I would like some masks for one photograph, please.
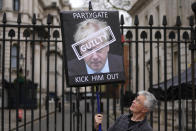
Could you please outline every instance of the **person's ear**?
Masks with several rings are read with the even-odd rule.
[[[142,111],[143,113],[147,113],[149,111],[145,106]]]

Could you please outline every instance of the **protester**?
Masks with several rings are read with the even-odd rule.
[[[152,128],[147,121],[147,116],[149,112],[153,111],[154,108],[157,102],[156,97],[155,99],[154,95],[147,91],[141,91],[137,94],[139,95],[134,99],[130,108],[131,113],[129,114],[124,114],[119,117],[115,122],[108,130],[109,131],[152,131]],[[98,125],[102,123],[103,115],[101,114],[96,114],[95,117],[95,129],[98,130]]]

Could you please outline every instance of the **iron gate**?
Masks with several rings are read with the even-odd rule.
[[[139,90],[148,90],[155,94],[159,100],[156,110],[150,114],[149,120],[154,129],[158,131],[163,130],[187,130],[195,131],[195,78],[195,57],[194,53],[196,45],[196,41],[195,34],[196,30],[193,17],[190,18],[190,25],[185,27],[181,27],[180,17],[177,17],[176,26],[168,27],[166,16],[163,17],[163,26],[153,26],[153,16],[150,17],[148,26],[140,26],[139,21],[137,16],[135,17],[134,26],[124,26],[123,16],[121,16],[121,22],[122,44],[124,48],[125,71],[127,80],[124,84],[96,85],[96,86],[76,88],[72,87],[67,87],[65,82],[63,54],[62,47],[63,47],[60,32],[60,26],[56,26],[52,25],[51,15],[48,14],[47,25],[40,25],[36,24],[36,16],[34,15],[32,20],[32,24],[22,24],[21,15],[18,15],[17,24],[11,24],[7,21],[5,12],[0,28],[1,32],[0,39],[1,97],[1,131],[14,130],[22,130],[26,131],[30,130],[49,131],[64,130],[76,131],[87,131],[94,130],[94,115],[97,109],[96,106],[95,91],[99,88],[101,105],[101,110],[105,117],[103,124],[103,129],[106,130],[120,114],[129,112],[129,107],[131,101]],[[36,100],[37,104],[36,108],[30,100],[24,104],[29,105],[30,109],[25,106],[20,106],[19,91],[24,88],[23,93],[28,94],[32,100]],[[14,93],[8,93],[12,85],[15,89],[15,108],[11,108],[10,99]],[[38,85],[36,92],[29,87],[28,82]],[[187,81],[190,74],[187,73],[191,69],[191,81]],[[21,86],[21,80],[22,80],[23,88]],[[185,77],[181,77],[183,73]],[[187,96],[185,92],[189,92]]]

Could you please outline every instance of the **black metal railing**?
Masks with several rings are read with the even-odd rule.
[[[32,24],[22,24],[21,18],[21,14],[18,15],[17,24],[10,24],[6,17],[6,13],[4,13],[2,23],[0,26],[2,33],[2,37],[0,38],[1,46],[1,58],[2,56],[1,67],[1,93],[1,130],[19,130],[21,127],[25,130],[42,130],[42,121],[43,116],[46,116],[46,127],[49,131],[49,117],[50,109],[52,109],[55,115],[55,125],[53,130],[56,130],[57,116],[57,108],[59,97],[57,97],[57,88],[61,88],[64,93],[64,82],[57,87],[57,77],[61,71],[61,78],[63,82],[63,76],[64,74],[61,69],[57,71],[58,65],[64,63],[61,61],[57,64],[57,54],[58,58],[62,59],[63,56],[61,52],[57,51],[57,49],[62,47],[61,43],[60,34],[60,26],[55,26],[51,25],[51,17],[52,16],[48,15],[47,25],[40,25],[36,24],[36,17],[37,16],[33,15]],[[54,83],[53,81],[55,87],[53,93],[55,94],[53,98],[55,102],[54,109],[49,108],[49,89],[50,81],[49,75],[54,72]],[[50,56],[54,56],[55,60],[53,65],[54,69],[50,69]],[[34,88],[29,86],[30,81],[33,85],[38,84],[38,89],[34,90]],[[39,128],[35,126],[35,120],[39,120]],[[21,96],[25,96],[32,100],[21,100],[26,99],[25,97],[21,98]],[[17,52],[14,58],[13,56],[13,52]],[[21,101],[24,101],[23,106],[21,105]],[[50,49],[50,45],[54,47],[53,49]],[[4,82],[8,80],[8,84]],[[43,106],[45,110],[43,114]],[[30,128],[27,124],[31,124]],[[39,103],[39,105],[35,104],[33,103]],[[16,46],[15,50],[12,49]],[[43,77],[46,79],[43,81]],[[22,84],[20,83],[22,78]],[[62,100],[62,104],[65,102]],[[10,64],[5,64],[8,62]],[[28,94],[30,96],[26,96]],[[4,102],[9,101],[6,103]]]
[[[167,20],[166,16],[163,16],[162,26],[153,26],[153,16],[150,16],[148,26],[140,26],[138,16],[135,16],[134,21],[134,26],[123,26],[124,22],[123,23],[121,19],[121,24],[122,34],[124,29],[128,30],[126,35],[127,39],[124,43],[124,46],[128,46],[129,50],[129,54],[133,57],[128,60],[134,63],[133,67],[129,62],[129,67],[132,73],[128,72],[130,78],[128,79],[131,81],[133,81],[134,85],[127,88],[131,88],[132,92],[136,93],[140,90],[148,90],[155,94],[159,101],[156,112],[150,114],[150,118],[151,126],[156,130],[160,131],[163,126],[165,131],[170,130],[195,130],[195,90],[196,90],[194,82],[195,78],[195,72],[194,74],[195,64],[194,55],[195,45],[194,20],[192,15],[189,20],[190,25],[185,26],[181,26],[181,21],[179,16],[177,16],[176,25],[171,27],[167,25]],[[192,74],[191,80],[188,80],[188,77]],[[163,118],[161,118],[161,114],[165,114]],[[195,3],[194,3],[192,8],[195,8]],[[189,64],[192,67],[188,67]],[[192,119],[188,118],[192,116]],[[188,46],[190,47],[188,50]],[[192,84],[192,88],[190,87]]]
[[[22,130],[26,131],[30,130],[65,131],[87,131],[94,130],[94,115],[97,111],[95,90],[99,90],[100,94],[101,111],[104,115],[103,125],[103,129],[107,130],[120,114],[129,112],[129,107],[137,92],[141,90],[148,90],[155,94],[159,101],[155,111],[150,114],[149,121],[154,130],[160,131],[163,127],[165,131],[170,130],[187,130],[195,131],[195,58],[196,40],[195,36],[196,29],[193,17],[190,17],[190,24],[182,27],[180,17],[177,17],[175,26],[168,26],[166,16],[163,17],[162,26],[157,26],[153,25],[153,16],[150,16],[148,27],[139,25],[139,18],[135,16],[133,26],[124,26],[124,19],[121,15],[121,23],[122,43],[127,52],[125,59],[127,81],[123,84],[97,85],[89,87],[82,87],[78,88],[72,87],[68,87],[65,83],[65,65],[63,48],[63,44],[61,39],[60,26],[52,25],[51,15],[48,15],[47,24],[41,25],[37,24],[36,15],[33,14],[32,23],[26,24],[22,24],[21,15],[19,14],[16,24],[11,24],[4,13],[2,22],[0,25],[1,34],[0,35],[0,49],[1,57],[0,61],[1,83],[1,119],[0,128],[2,131],[13,130],[17,131]],[[29,94],[28,99],[37,100],[37,108],[29,101],[25,101],[21,107],[21,100],[20,93]],[[31,91],[28,85],[29,80],[33,85],[37,85],[36,91]],[[10,97],[13,99],[13,93],[15,100],[14,109],[10,107],[9,103]],[[12,85],[16,92],[8,93]],[[21,85],[19,77],[23,79],[23,85]],[[194,11],[196,6],[194,2],[193,9]]]

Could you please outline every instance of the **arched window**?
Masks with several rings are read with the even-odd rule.
[[[19,11],[20,7],[20,0],[13,0],[13,10],[15,11]]]
[[[18,46],[14,45],[11,50],[11,66],[12,68],[16,68],[17,64],[17,47]]]

